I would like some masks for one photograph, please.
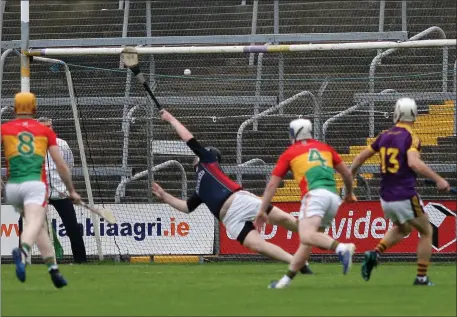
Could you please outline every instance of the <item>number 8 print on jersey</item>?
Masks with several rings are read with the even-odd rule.
[[[44,167],[45,158],[47,151],[50,146],[57,145],[55,133],[49,128],[32,119],[18,119],[7,122],[1,125],[2,142],[7,164],[8,183],[22,183],[28,181],[40,181],[46,184],[46,175]]]

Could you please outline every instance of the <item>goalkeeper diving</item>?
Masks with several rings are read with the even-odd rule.
[[[195,138],[188,129],[166,110],[160,110],[161,118],[172,126],[181,138],[196,155],[194,162],[197,183],[194,194],[186,201],[175,197],[163,190],[157,183],[153,183],[153,192],[160,200],[182,212],[189,213],[195,210],[200,204],[204,203],[215,217],[224,224],[229,235],[236,238],[240,244],[256,252],[276,260],[287,263],[292,262],[293,256],[278,246],[264,240],[256,229],[253,223],[262,202],[260,198],[242,189],[240,185],[230,179],[220,168],[221,154],[219,150],[213,147],[203,147]],[[296,233],[298,229],[297,219],[291,215],[270,204],[266,208],[267,221],[271,224],[278,225]],[[307,262],[299,269],[302,274],[312,274]],[[311,247],[304,251],[309,254]]]

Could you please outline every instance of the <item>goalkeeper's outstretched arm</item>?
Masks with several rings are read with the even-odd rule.
[[[165,110],[161,110],[160,112],[162,120],[163,120],[170,123],[176,131],[183,141],[187,142],[192,139],[194,138],[192,134],[183,124],[167,111]]]
[[[152,190],[153,192],[160,200],[176,209],[184,213],[189,213],[195,210],[202,202],[198,195],[195,194],[186,201],[175,197],[164,190],[161,186],[156,183],[153,183]]]

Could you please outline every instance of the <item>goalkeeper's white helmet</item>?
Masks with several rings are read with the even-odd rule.
[[[416,121],[417,113],[417,106],[415,100],[414,100],[410,98],[401,98],[397,100],[395,107],[393,118],[394,123],[396,123],[400,121],[405,122],[414,122]]]
[[[292,121],[291,120],[289,127],[289,134],[292,141],[295,142],[301,140],[311,139],[312,137],[312,124],[310,120],[306,119],[296,119]]]

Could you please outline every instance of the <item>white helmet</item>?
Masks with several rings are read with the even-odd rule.
[[[416,121],[417,111],[417,106],[415,100],[414,100],[410,98],[401,98],[397,100],[395,107],[393,118],[394,123],[396,123],[400,121],[409,122],[414,122]]]
[[[304,119],[296,119],[292,121],[291,120],[289,127],[289,132],[290,136],[294,141],[310,139],[312,138],[311,131],[312,133],[312,124],[310,120]]]

